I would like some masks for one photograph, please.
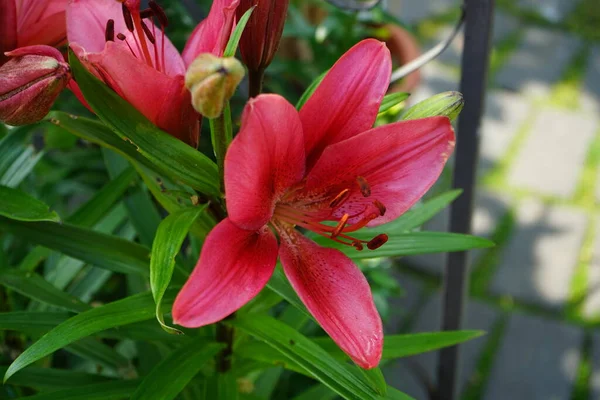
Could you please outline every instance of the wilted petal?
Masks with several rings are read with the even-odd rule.
[[[303,302],[314,317],[341,349],[351,357],[353,361],[363,368],[369,369],[378,365],[381,357],[383,341],[382,323],[374,303],[370,288],[366,279],[354,263],[340,251],[322,247],[292,230],[281,235],[280,258],[286,275]]]
[[[309,170],[326,146],[343,140],[370,129],[374,124],[382,99],[385,94],[389,84],[391,72],[391,59],[389,51],[383,42],[372,39],[364,40],[353,47],[338,60],[300,111],[300,116],[305,134],[305,145]]]
[[[277,260],[277,241],[272,232],[265,227],[257,231],[248,231],[238,228],[226,218],[214,228],[206,239],[198,264],[176,299],[173,308],[173,319],[176,324],[192,328],[214,323],[226,317],[244,305],[258,294],[272,275]]]
[[[455,141],[454,132],[447,117],[434,117],[417,120],[404,121],[379,127],[327,147],[307,177],[306,191],[311,192],[330,193],[330,197],[347,188],[351,190],[350,197],[337,212],[338,219],[345,213],[352,215],[359,213],[376,200],[382,203],[387,209],[385,215],[370,222],[368,226],[375,226],[394,220],[410,208],[435,183],[454,147]],[[359,176],[365,179],[370,188],[371,195],[366,197],[361,193],[357,181]]]
[[[208,16],[195,28],[187,42],[183,54],[183,59],[186,65],[190,65],[199,54],[208,52],[218,56],[222,55],[229,39],[232,30],[236,9],[240,0],[214,0]]]
[[[225,159],[225,183],[228,213],[233,223],[245,229],[256,229],[265,224],[271,219],[274,209],[275,203],[288,188],[302,179],[304,172],[304,157],[302,127],[297,113],[294,107],[282,97],[277,95],[261,95],[249,102],[244,111],[241,130],[230,146]]]

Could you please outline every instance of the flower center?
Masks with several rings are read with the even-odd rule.
[[[374,250],[380,247],[387,242],[388,238],[387,234],[380,234],[369,240],[361,240],[347,234],[355,232],[364,227],[371,221],[385,214],[386,208],[379,200],[375,199],[370,203],[366,204],[363,210],[354,214],[343,213],[341,217],[334,217],[350,197],[351,188],[345,188],[337,194],[330,198],[327,207],[318,207],[316,210],[304,207],[303,204],[287,203],[278,203],[275,209],[273,219],[304,228],[342,244],[354,247],[358,250],[363,250],[365,244],[369,249]],[[365,198],[369,198],[371,194],[371,189],[365,177],[358,176],[356,180],[359,190]],[[338,221],[335,225],[324,224],[323,221]],[[350,219],[357,219],[355,223],[349,224]]]
[[[149,8],[141,11],[137,8],[130,8],[125,0],[119,0],[122,4],[122,11],[125,24],[127,29],[133,38],[137,52],[134,51],[125,34],[120,32],[115,35],[119,40],[125,42],[131,52],[136,58],[140,57],[145,61],[147,65],[159,71],[165,72],[165,30],[168,25],[168,19],[163,9],[153,0],[149,1]],[[111,19],[107,21],[105,32],[105,41],[114,41],[115,37],[114,20]],[[153,22],[154,17],[158,21],[161,31],[162,38],[160,52],[157,45],[156,40],[155,24]],[[143,21],[148,18],[152,29]],[[154,51],[152,56],[150,52],[150,47]]]

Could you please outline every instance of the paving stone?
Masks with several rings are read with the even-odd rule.
[[[387,2],[388,10],[403,21],[412,24],[417,23],[424,19],[446,12],[451,9],[458,9],[458,3],[454,0],[431,0],[425,1],[403,0],[388,0]]]
[[[577,2],[573,0],[520,0],[518,5],[521,9],[533,11],[539,13],[547,19],[554,22],[561,22],[566,18],[573,9]]]
[[[425,380],[435,385],[437,370],[438,352],[430,352],[399,360],[395,363],[400,366],[395,372],[399,375],[385,374],[392,385],[404,391],[418,400],[427,398],[422,384],[415,387],[414,383],[399,374],[404,371],[408,371],[412,375],[411,379],[420,382],[414,375],[415,371],[424,375]],[[465,343],[461,349],[461,369],[459,377],[459,390],[463,391],[470,379],[476,372],[477,363],[487,339],[483,337]],[[480,329],[489,332],[499,315],[497,311],[482,303],[470,302],[467,307],[465,329]],[[426,304],[412,330],[414,332],[428,332],[439,331],[441,318],[441,297],[438,293]]]
[[[452,74],[448,69],[436,62],[432,62],[425,65],[421,70],[421,83],[417,89],[413,92],[409,98],[409,102],[413,105],[436,94],[447,91],[456,91],[459,87],[459,77]]]
[[[590,53],[582,90],[582,96],[581,101],[584,109],[596,113],[600,112],[600,47],[595,47]]]
[[[595,239],[592,257],[588,272],[588,290],[584,308],[584,314],[590,318],[600,317],[600,227],[598,224],[600,223],[600,219],[596,219]]]
[[[493,37],[493,43],[496,44],[518,29],[520,26],[519,20],[515,17],[498,10],[494,14]]]
[[[593,336],[592,353],[592,374],[590,378],[590,395],[589,400],[595,400],[600,399],[600,333]]]
[[[515,313],[510,318],[506,332],[492,368],[491,374],[484,398],[488,400],[566,400],[570,399],[571,394],[580,359],[580,350],[583,338],[581,329],[558,322],[548,320],[535,316],[527,316]]]
[[[526,120],[531,110],[531,103],[526,97],[506,91],[494,91],[489,93],[486,99],[485,111],[481,128],[481,136],[479,165],[478,170],[479,174],[483,174],[496,166],[499,161],[505,156],[510,145]]]
[[[500,266],[493,280],[491,289],[494,294],[513,296],[520,300],[545,306],[551,308],[561,308],[568,298],[570,284],[575,269],[587,224],[587,218],[584,213],[564,207],[551,207],[532,200],[522,202],[517,211],[517,228],[504,252]]]
[[[473,219],[472,231],[474,235],[489,238],[492,236],[500,219],[507,213],[510,201],[507,196],[482,190],[479,190],[476,195]],[[441,275],[444,270],[447,254],[445,253],[439,253],[437,254],[429,254],[417,255],[403,258],[403,261],[409,265],[435,275]],[[423,230],[444,232],[449,230],[449,209],[446,208],[423,226]],[[476,262],[483,252],[480,248],[472,251],[470,257],[472,262]]]
[[[562,110],[547,109],[539,113],[525,142],[520,149],[516,160],[510,168],[508,179],[510,184],[518,187],[522,187],[540,193],[568,198],[573,195],[579,180],[580,173],[585,162],[590,143],[593,139],[598,127],[597,119],[586,113],[578,113]]]
[[[389,315],[384,325],[384,331],[388,334],[398,333],[401,326],[404,322],[414,311],[417,307],[422,294],[423,287],[422,283],[407,274],[396,271],[391,274],[395,277],[402,289],[401,295],[388,298],[389,308]]]
[[[514,91],[520,91],[529,95],[544,96],[548,94],[552,84],[558,80],[566,66],[580,46],[581,42],[568,35],[538,28],[530,28],[526,32],[520,47],[514,52],[507,63],[498,74],[496,80],[499,85]]]

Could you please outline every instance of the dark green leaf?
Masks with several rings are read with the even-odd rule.
[[[221,195],[217,165],[200,152],[159,129],[149,121],[137,110],[108,87],[85,69],[74,53],[70,51],[69,62],[79,86],[88,102],[98,117],[114,131],[121,138],[132,143],[140,154],[147,159],[161,171],[167,172],[174,180],[182,182],[203,193],[216,197]]]
[[[151,293],[142,293],[79,314],[62,323],[45,335],[22,353],[11,365],[5,375],[4,382],[13,374],[34,362],[78,340],[104,330],[153,318],[155,306]],[[171,302],[176,292],[172,290],[165,297],[166,303]]]
[[[279,295],[310,318],[312,317],[288,281],[284,274],[282,270],[278,266],[275,270],[271,278],[267,284],[267,288]]]
[[[70,314],[63,312],[30,312],[16,311],[14,312],[10,312],[0,313],[0,330],[11,330],[28,333],[44,333],[68,319]]]
[[[140,380],[130,380],[128,381],[114,381],[82,386],[75,388],[67,389],[20,398],[24,400],[121,400],[130,396],[135,390]]]
[[[9,220],[0,216],[0,227],[31,242],[60,252],[72,257],[111,271],[126,273],[134,273],[144,275],[149,275],[149,262],[150,250],[145,247],[123,239],[67,224],[61,224],[46,222],[23,222]]]
[[[0,284],[12,289],[21,294],[29,298],[54,306],[63,308],[70,311],[79,312],[87,311],[91,307],[78,299],[60,290],[35,273],[22,271],[14,269],[0,270]]]
[[[326,75],[328,71],[325,71],[315,79],[302,95],[296,105],[296,110],[300,110],[302,107],[308,100],[316,90]]]
[[[206,209],[206,205],[203,206],[183,209],[171,214],[160,223],[152,248],[152,253],[150,265],[150,280],[152,292],[156,303],[156,317],[160,324],[167,332],[175,334],[181,334],[179,330],[170,327],[165,324],[161,309],[161,304],[162,298],[170,283],[175,265],[175,259],[191,226],[202,212]]]
[[[207,343],[206,338],[196,338],[171,353],[146,376],[142,383],[131,397],[132,400],[169,400],[175,398],[201,369],[208,362],[219,352],[223,345],[215,343]]]
[[[61,221],[57,213],[49,210],[49,206],[25,193],[19,190],[4,186],[0,186],[0,215],[13,219],[23,221]]]
[[[7,186],[13,188],[17,187],[31,171],[45,153],[43,152],[36,153],[35,149],[29,144],[30,138],[30,133],[36,125],[30,125],[15,129],[10,131],[10,133],[0,140],[0,185]]]
[[[111,379],[103,376],[68,370],[48,368],[30,367],[20,371],[12,376],[10,384],[18,386],[30,387],[41,390],[54,390],[67,389],[75,387],[88,385],[110,381]],[[0,367],[0,375],[4,375],[8,367]]]
[[[333,358],[325,351],[313,342],[292,328],[271,317],[259,315],[249,315],[226,322],[263,341],[296,363],[311,374],[314,378],[326,385],[346,399],[381,399],[370,384],[360,379],[354,374],[349,372],[346,366]]]

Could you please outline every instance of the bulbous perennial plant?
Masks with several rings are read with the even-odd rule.
[[[299,112],[280,95],[261,95],[249,102],[243,114],[241,130],[230,146],[225,161],[225,186],[228,217],[216,226],[206,240],[196,268],[176,299],[173,309],[174,322],[187,327],[198,327],[219,321],[240,308],[260,292],[272,274],[279,258],[288,279],[310,312],[341,349],[363,368],[375,368],[381,357],[383,341],[382,323],[374,304],[369,285],[357,266],[340,251],[319,246],[296,228],[323,236],[352,247],[357,251],[378,248],[386,243],[387,235],[379,235],[368,241],[357,240],[351,234],[364,227],[380,225],[393,220],[409,209],[435,182],[454,147],[454,132],[446,116],[400,122],[373,128],[380,104],[390,81],[391,61],[389,52],[383,43],[367,39],[348,51],[332,68],[311,97]]]

